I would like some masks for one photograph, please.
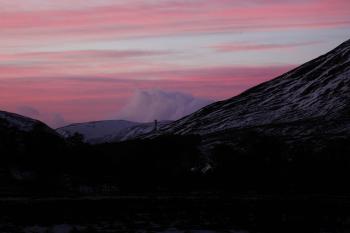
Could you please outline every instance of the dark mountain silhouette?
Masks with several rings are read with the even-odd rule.
[[[37,120],[26,117],[18,114],[2,111],[0,111],[0,113],[1,129],[7,128],[11,128],[19,131],[26,132],[32,131],[34,129],[38,127],[40,127],[48,131],[52,130],[47,126],[43,123]]]
[[[46,190],[47,186],[41,184],[52,182],[52,172],[58,171],[55,169],[59,166],[58,162],[64,153],[66,143],[61,136],[45,124],[40,121],[9,112],[0,111],[0,178],[2,185],[0,193],[9,192],[13,195],[20,195],[22,188],[26,187],[17,182],[28,181],[35,179],[40,181],[40,186]],[[40,188],[33,186],[30,191],[39,190]]]

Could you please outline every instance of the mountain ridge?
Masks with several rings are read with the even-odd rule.
[[[8,124],[7,127],[11,127],[16,128],[16,129],[21,131],[28,132],[32,130],[37,126],[41,126],[45,128],[47,128],[47,130],[51,130],[51,128],[44,123],[38,120],[15,113],[0,110],[0,119],[5,121],[5,124]]]
[[[143,134],[149,133],[153,131],[155,127],[155,123],[151,122],[142,123],[129,121],[125,120],[105,120],[101,121],[97,121],[78,123],[71,124],[60,128],[56,129],[56,133],[57,132],[64,137],[74,136],[74,133],[78,133],[84,136],[85,141],[94,144],[123,141],[133,139]],[[158,123],[158,127],[161,127],[169,123],[171,121],[162,121]]]
[[[307,120],[317,119],[317,121],[333,121],[340,118],[344,122],[349,120],[350,106],[349,102],[350,96],[350,40],[348,40],[329,52],[314,59],[294,69],[271,80],[251,88],[237,96],[221,101],[214,103],[203,108],[192,114],[170,124],[161,129],[161,134],[195,134],[206,135],[232,129],[239,129],[259,127],[264,127],[273,124],[281,124]]]

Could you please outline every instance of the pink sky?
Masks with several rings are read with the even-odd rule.
[[[184,92],[202,99],[219,100],[233,96],[258,83],[268,80],[329,50],[350,37],[350,1],[346,0],[163,0],[118,0],[0,0],[0,109],[34,116],[56,127],[68,122],[74,122],[109,119],[116,115],[138,90],[157,90]]]

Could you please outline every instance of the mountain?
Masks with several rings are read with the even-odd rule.
[[[42,171],[53,168],[57,162],[56,158],[61,158],[65,147],[65,143],[62,137],[52,129],[45,124],[39,121],[13,113],[2,111],[0,111],[0,150],[1,158],[0,171],[0,180],[2,184],[0,191],[1,194],[5,190],[13,190],[10,192],[21,192],[16,189],[20,186],[15,185],[14,181],[32,180]],[[15,189],[11,189],[15,186]]]
[[[5,128],[12,128],[20,131],[27,132],[32,131],[34,128],[39,127],[46,128],[49,132],[50,128],[43,123],[37,120],[26,117],[13,113],[2,111],[0,111],[0,123],[1,121],[0,129],[2,130]]]
[[[62,142],[62,138],[56,131],[52,129],[48,126],[40,121],[33,119],[20,115],[13,113],[2,111],[0,111],[0,148],[12,149],[26,151],[24,149],[25,146],[35,142],[39,145],[46,140],[51,140],[57,142]],[[7,145],[11,145],[12,148]],[[41,147],[45,147],[42,144]]]
[[[317,137],[321,135],[350,135],[350,39],[333,50],[274,79],[254,87],[235,97],[209,105],[186,117],[172,123],[161,129],[161,134],[198,134],[202,135],[207,144],[232,140],[235,134],[248,129],[262,131],[267,134],[297,138]]]
[[[109,142],[126,141],[124,140],[132,139],[140,135],[152,132],[155,128],[155,123],[143,123],[133,122],[122,120],[108,120],[104,121],[99,121],[83,123],[72,124],[64,127],[58,128],[56,131],[64,137],[68,137],[78,133],[84,136],[85,141],[93,144]],[[171,122],[164,121],[158,123],[158,127],[162,127]]]

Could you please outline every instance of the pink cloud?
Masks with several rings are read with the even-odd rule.
[[[253,85],[274,77],[290,69],[295,66],[290,65],[288,66],[254,67],[218,67],[204,68],[182,69],[171,69],[159,71],[138,71],[126,73],[115,73],[106,75],[92,76],[50,76],[38,78],[35,76],[31,77],[2,79],[0,83],[0,96],[2,102],[13,103],[40,102],[50,104],[60,102],[66,102],[83,101],[99,100],[111,98],[117,99],[117,97],[122,99],[129,95],[135,89],[149,89],[154,88],[170,90],[186,90],[190,93],[205,97],[208,96],[215,99],[219,99],[231,96]],[[225,92],[215,92],[216,88],[221,88]],[[232,85],[239,88],[231,89]],[[214,91],[210,91],[212,87]]]
[[[172,1],[162,1],[147,3],[138,1],[121,4],[112,4],[108,6],[98,6],[87,8],[53,10],[53,9],[11,12],[1,12],[0,25],[5,36],[2,40],[6,39],[7,34],[12,39],[21,40],[21,37],[49,38],[53,40],[73,40],[78,38],[83,39],[143,37],[147,36],[174,35],[227,32],[248,31],[286,30],[292,28],[302,28],[306,29],[350,26],[349,12],[350,6],[350,1],[338,0],[334,1],[328,0],[296,2],[298,3],[275,1],[252,1],[248,4],[243,1],[216,1],[203,0],[194,2]]]
[[[137,57],[141,57],[163,55],[168,55],[174,53],[170,51],[164,51],[142,50],[72,50],[68,51],[64,51],[42,52],[34,52],[11,54],[0,54],[0,61],[15,61],[23,59],[45,59],[43,60],[52,59],[63,59],[72,60],[70,59],[95,58],[102,59],[106,58],[117,59],[121,59]]]
[[[311,42],[296,43],[282,44],[263,44],[243,43],[239,43],[221,44],[212,46],[209,48],[212,48],[219,52],[235,52],[248,51],[269,50],[291,49],[299,47],[308,46],[323,43],[319,41],[313,41]]]
[[[118,39],[154,37],[166,36],[170,47],[177,38],[187,39],[187,35],[198,35],[222,33],[266,32],[277,31],[281,33],[291,29],[298,29],[299,35],[305,30],[319,29],[350,28],[350,0],[296,0],[292,1],[262,0],[195,0],[191,1],[175,0],[166,1],[162,0],[148,1],[80,0],[74,1],[74,7],[71,0],[58,1],[54,0],[0,0],[0,26],[1,30],[0,45],[0,109],[16,110],[20,106],[32,106],[43,112],[53,113],[59,112],[69,121],[99,120],[107,117],[108,113],[115,112],[132,93],[136,89],[157,89],[169,91],[184,91],[200,97],[215,99],[223,99],[239,93],[247,88],[276,76],[290,69],[294,65],[278,66],[260,66],[252,62],[251,66],[228,66],[218,58],[214,65],[205,60],[206,56],[217,56],[219,52],[228,51],[232,52],[241,51],[285,49],[315,45],[297,42],[290,44],[274,44],[270,42],[247,44],[219,44],[212,47],[217,50],[211,54],[204,54],[203,61],[196,48],[192,49],[185,48],[181,52],[182,57],[176,57],[173,51],[163,51],[155,50],[156,42],[141,41],[136,47],[125,50],[110,50],[107,45],[104,50],[97,50],[94,41],[102,44],[105,39],[118,43]],[[81,43],[87,40],[91,41],[92,49],[79,51]],[[38,49],[52,49],[52,52],[39,52]],[[72,47],[66,51],[54,51]],[[193,40],[193,48],[198,44]]]
[[[19,78],[34,77],[38,78],[42,77],[69,76],[79,75],[77,76],[88,75],[105,75],[116,72],[120,72],[124,70],[132,71],[134,69],[139,69],[143,67],[152,68],[151,58],[157,56],[168,56],[176,54],[172,51],[150,50],[76,50],[74,51],[46,52],[15,53],[13,54],[0,54],[0,73],[2,74],[2,78]],[[138,60],[138,58],[143,58],[146,60]]]
[[[189,114],[213,102],[212,100],[197,98],[189,94],[181,92],[176,92],[164,91],[157,89],[149,89],[145,90],[137,90],[132,98],[131,97],[115,117],[118,119],[122,119],[134,121],[139,122],[151,122],[155,119],[160,120],[176,120]]]

